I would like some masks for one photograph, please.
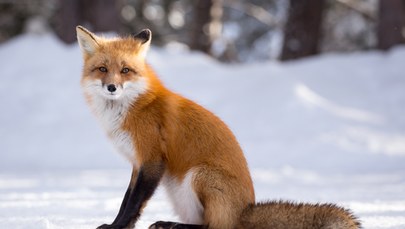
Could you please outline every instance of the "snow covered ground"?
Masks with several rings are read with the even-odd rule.
[[[275,199],[314,202],[333,202],[352,209],[366,228],[405,228],[405,47],[399,47],[386,53],[376,51],[350,54],[330,54],[288,63],[267,62],[244,65],[224,65],[198,53],[191,53],[176,45],[163,49],[153,49],[148,58],[168,87],[212,110],[228,124],[239,140],[252,170],[258,200]],[[65,46],[52,36],[24,35],[0,46],[0,149],[0,228],[92,228],[112,220],[117,212],[130,175],[130,166],[114,150],[84,103],[79,85],[82,61],[78,45]],[[163,191],[159,190],[146,209],[136,228],[145,228],[155,220],[176,220]]]

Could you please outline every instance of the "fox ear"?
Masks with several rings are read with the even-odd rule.
[[[152,34],[151,30],[147,29],[145,29],[143,30],[137,34],[132,37],[141,42],[141,44],[140,48],[138,52],[141,56],[145,57],[147,52],[149,49],[151,41],[152,35]]]
[[[99,40],[97,36],[92,33],[85,28],[81,26],[77,26],[76,29],[78,42],[81,49],[84,54],[90,55],[94,54],[96,50],[99,45],[98,40]]]
[[[142,44],[144,44],[148,42],[150,42],[152,34],[151,30],[147,29],[145,29],[143,30],[137,34],[133,36],[136,39],[140,40]]]

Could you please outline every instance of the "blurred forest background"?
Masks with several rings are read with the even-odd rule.
[[[405,0],[252,0],[248,1],[240,0],[0,0],[0,44],[24,32],[37,33],[45,33],[52,31],[66,44],[76,43],[75,26],[81,24],[93,31],[99,32],[114,31],[120,34],[135,33],[144,28],[150,28],[154,35],[154,44],[159,46],[172,45],[179,45],[204,52],[221,61],[228,62],[247,62],[273,59],[290,60],[327,52],[343,52],[374,49],[388,49],[405,41]]]

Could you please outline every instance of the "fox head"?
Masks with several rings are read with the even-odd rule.
[[[133,100],[148,89],[147,68],[145,61],[145,57],[150,45],[151,39],[151,31],[147,29],[143,30],[136,35],[124,38],[115,38],[109,39],[97,36],[81,26],[77,26],[76,29],[78,42],[83,54],[84,63],[82,79],[81,83],[86,96],[90,99],[95,99],[100,98],[108,100]]]

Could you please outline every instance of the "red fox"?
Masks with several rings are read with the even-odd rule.
[[[169,222],[156,222],[149,228],[199,228],[222,229],[247,228],[299,228],[294,226],[283,226],[295,217],[302,221],[301,228],[358,228],[359,224],[349,212],[330,205],[325,209],[319,206],[304,207],[297,205],[288,207],[282,203],[255,204],[255,197],[252,181],[244,155],[235,137],[226,125],[216,116],[199,105],[167,89],[163,85],[145,59],[151,40],[151,31],[146,29],[133,36],[108,39],[95,35],[79,25],[76,29],[79,44],[83,53],[84,63],[81,84],[88,104],[119,151],[128,159],[132,166],[132,176],[117,216],[111,224],[103,224],[97,228],[127,228],[135,224],[147,202],[160,183],[165,187],[176,212],[183,223]],[[314,225],[326,225],[323,227]]]

